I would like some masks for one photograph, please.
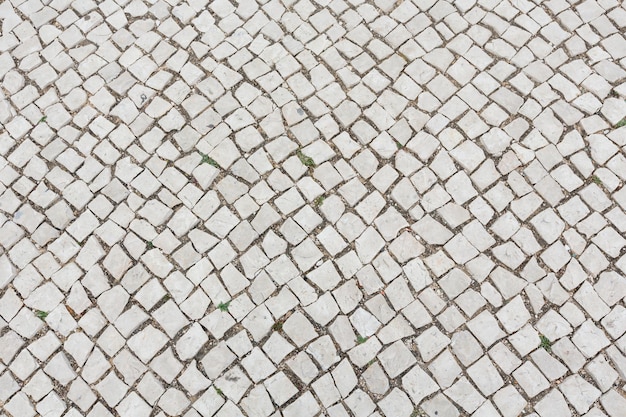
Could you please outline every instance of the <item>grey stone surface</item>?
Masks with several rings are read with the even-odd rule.
[[[626,8],[619,1],[338,1],[42,1],[9,0],[0,4],[0,399],[5,415],[132,416],[399,416],[624,416],[626,364],[625,258],[626,99]]]

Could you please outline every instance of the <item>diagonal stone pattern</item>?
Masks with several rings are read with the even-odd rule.
[[[626,154],[626,7],[618,0],[313,1],[146,0],[9,0],[0,4],[0,407],[5,416],[246,416],[253,417],[373,416],[624,416],[626,405],[626,238]]]

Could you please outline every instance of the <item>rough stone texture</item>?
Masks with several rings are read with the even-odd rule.
[[[499,416],[624,416],[626,364],[626,188],[626,5],[616,0],[545,1],[453,0],[350,1],[290,0],[173,0],[37,1],[0,1],[0,414],[10,416],[167,416],[332,417]]]

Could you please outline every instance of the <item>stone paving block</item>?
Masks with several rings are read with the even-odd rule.
[[[484,395],[489,396],[499,389],[504,383],[504,382],[492,362],[485,356],[468,368],[468,374]]]
[[[453,386],[443,392],[464,410],[469,413],[473,412],[479,408],[483,403],[485,399],[479,393],[469,382],[464,376],[456,382]]]
[[[504,336],[504,332],[500,328],[495,318],[485,311],[477,316],[468,323],[468,327],[472,332],[481,342],[485,347],[489,347],[494,342]]]
[[[478,342],[468,331],[461,331],[454,335],[451,341],[451,346],[455,355],[466,367],[482,356],[483,351]]]
[[[613,389],[601,397],[600,402],[611,417],[615,416],[619,416],[623,409],[622,407],[626,404],[622,396],[617,393],[618,392]]]
[[[564,416],[569,415],[570,413],[567,403],[564,398],[562,394],[555,390],[551,390],[543,399],[536,404],[534,408],[541,417],[549,415]]]
[[[389,376],[394,378],[402,373],[416,363],[416,360],[412,353],[406,347],[400,340],[392,345],[386,350],[379,355],[379,360]]]
[[[423,361],[428,362],[433,358],[444,348],[451,342],[443,333],[433,326],[426,330],[417,337],[415,341]]]
[[[563,361],[570,370],[578,370],[585,364],[585,360],[583,355],[569,339],[563,338],[555,343],[552,348],[553,352]]]
[[[516,379],[529,397],[533,397],[545,390],[549,388],[549,384],[547,380],[539,371],[536,367],[529,362],[526,362],[515,371],[514,374]]]
[[[572,337],[572,341],[586,357],[591,357],[598,353],[602,349],[610,344],[608,339],[601,330],[597,327],[589,320],[586,320],[574,334]]]

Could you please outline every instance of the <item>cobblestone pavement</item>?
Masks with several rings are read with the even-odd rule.
[[[617,0],[398,0],[213,0],[4,0],[0,10],[0,416],[154,416],[283,417],[626,416],[626,186],[626,6]]]

